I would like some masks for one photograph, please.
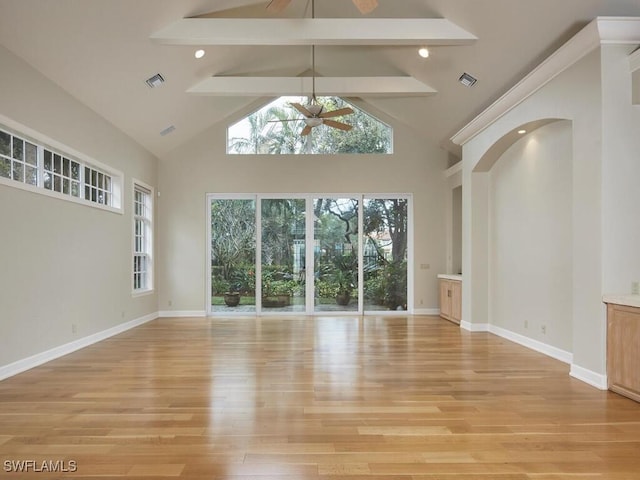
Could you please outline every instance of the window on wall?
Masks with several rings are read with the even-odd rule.
[[[134,183],[133,226],[133,293],[141,293],[153,290],[152,275],[152,225],[153,199],[152,188],[146,185],[138,182]]]
[[[352,126],[351,130],[346,131],[323,124],[313,127],[308,135],[301,134],[307,125],[302,114],[290,104],[297,103],[307,106],[309,102],[306,97],[280,97],[229,127],[228,134],[227,153],[233,154],[392,154],[393,132],[391,127],[378,119],[338,97],[318,97],[317,101],[322,107],[324,113],[349,107],[353,110],[351,114],[329,118],[328,121],[335,121]]]
[[[51,148],[33,139],[29,139],[0,126],[0,182],[6,184],[75,201],[85,201],[95,205],[120,208],[119,192],[121,181],[121,176],[113,174],[105,169],[74,157],[59,150]]]
[[[226,314],[266,314],[338,312],[380,312],[412,309],[412,278],[411,203],[410,195],[269,195],[210,195],[208,199],[210,212],[208,264],[210,268],[208,295],[211,301],[209,312]]]

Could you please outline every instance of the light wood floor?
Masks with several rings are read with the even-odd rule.
[[[372,480],[461,480],[640,479],[640,404],[614,394],[600,391],[569,377],[566,365],[487,333],[468,333],[437,317],[404,316],[389,318],[160,319],[27,372],[0,382],[0,479],[64,478],[66,474],[16,473],[6,471],[7,461],[28,460],[77,462],[76,478],[159,478],[257,480]]]

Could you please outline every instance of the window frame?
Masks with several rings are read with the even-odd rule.
[[[273,107],[279,102],[283,105],[294,101],[304,105],[307,101],[308,96],[302,95],[283,95],[273,98],[247,114],[239,115],[226,125],[226,130],[225,155],[251,156],[268,155],[345,155],[394,155],[394,146],[395,130],[392,124],[371,113],[367,109],[362,106],[362,102],[354,101],[354,99],[346,99],[338,95],[322,95],[317,98],[336,98],[343,102],[345,107],[350,107],[364,115],[372,119],[389,129],[389,150],[386,152],[360,151],[362,152],[340,152],[336,151],[328,152],[316,152],[312,144],[316,139],[313,130],[307,138],[306,145],[302,146],[300,151],[284,153],[284,152],[279,153],[268,151],[245,151],[247,152],[234,151],[230,144],[232,138],[247,138],[245,137],[236,137],[231,135],[233,129],[243,122],[247,121],[251,116],[256,115]],[[295,138],[299,138],[300,134],[295,134]],[[269,146],[266,143],[261,146]]]
[[[153,293],[155,289],[154,270],[154,201],[155,190],[151,185],[136,179],[132,179],[132,197],[131,202],[132,208],[131,215],[132,219],[131,282],[131,288],[132,296],[136,297]],[[145,195],[145,200],[143,206],[145,214],[141,215],[138,214],[138,193]],[[136,268],[138,258],[145,258],[145,270],[141,271]],[[143,274],[142,286],[137,286],[137,275]],[[142,227],[142,231],[138,232],[138,227],[139,223]]]
[[[37,178],[35,184],[26,182],[25,171],[22,176],[22,180],[14,180],[12,171],[10,177],[0,176],[0,184],[50,197],[68,201],[116,213],[123,214],[122,201],[122,186],[124,182],[124,174],[118,170],[104,164],[63,144],[0,114],[0,130],[20,140],[36,146],[36,162]],[[63,165],[66,158],[70,164],[75,163],[79,165],[80,175],[78,187],[81,191],[78,196],[74,196],[69,188],[68,193],[64,193],[64,186],[56,192],[53,177],[51,181],[51,189],[45,185],[45,175],[53,176],[53,163],[50,170],[45,170],[45,151],[50,152],[52,164],[54,155],[60,156]],[[110,177],[110,204],[99,203],[90,199],[85,198],[84,187],[84,171],[85,167],[102,174],[103,178]],[[71,179],[64,176],[62,170],[56,175],[63,186],[65,177],[69,182],[71,188]],[[26,156],[23,161],[17,160],[16,163],[22,163],[26,170]],[[11,164],[15,163],[11,155]],[[26,150],[25,148],[22,155],[25,156]],[[8,156],[3,154],[3,158],[9,158]],[[13,140],[11,146],[13,155]]]

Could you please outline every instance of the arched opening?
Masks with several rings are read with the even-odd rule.
[[[526,338],[531,343],[537,342],[540,348],[559,358],[570,357],[572,349],[573,283],[573,230],[572,171],[573,165],[572,124],[568,120],[546,119],[519,126],[505,135],[488,149],[474,170],[486,176],[487,194],[488,315],[490,324],[498,328]],[[527,132],[519,134],[520,129]]]
[[[544,118],[515,126],[487,145],[467,172],[464,220],[463,270],[468,286],[463,293],[463,327],[473,331],[488,330],[571,364],[574,345],[573,333],[575,265],[574,260],[574,226],[576,211],[574,185],[576,171],[574,167],[574,124],[568,119]]]

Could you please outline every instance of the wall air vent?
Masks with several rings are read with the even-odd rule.
[[[160,75],[159,73],[154,75],[146,80],[146,84],[151,88],[155,88],[161,85],[165,81],[161,74]]]

